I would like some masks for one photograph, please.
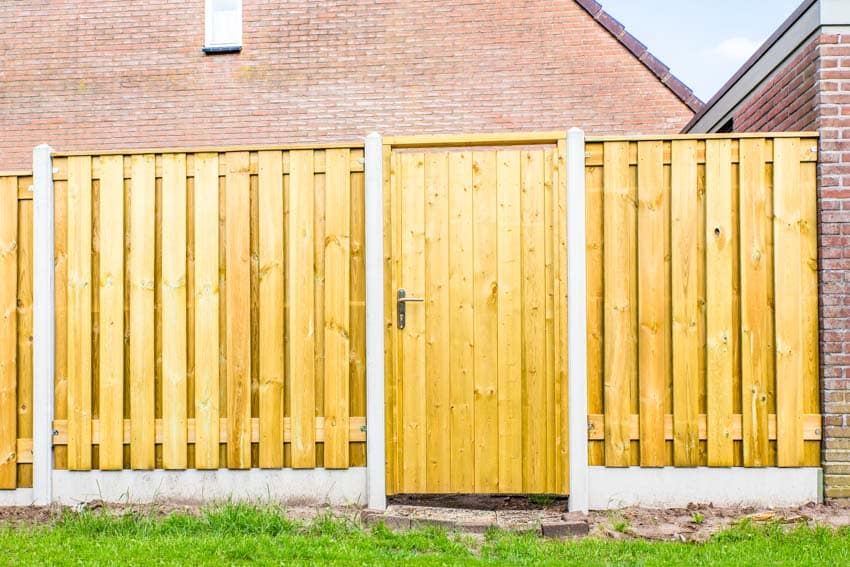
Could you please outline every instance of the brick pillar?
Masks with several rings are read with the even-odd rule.
[[[818,53],[817,82],[817,127],[821,135],[818,174],[818,198],[820,294],[820,330],[822,397],[824,424],[823,459],[825,495],[829,498],[850,497],[850,35],[822,34],[816,49]]]

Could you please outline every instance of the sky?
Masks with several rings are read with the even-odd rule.
[[[673,74],[690,87],[704,101],[708,101],[758,48],[800,4],[803,0],[598,0],[607,12],[623,24],[629,32],[649,48],[652,53],[672,70]]]

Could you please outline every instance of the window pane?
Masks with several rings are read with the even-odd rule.
[[[241,44],[241,27],[240,0],[212,0],[211,5],[212,14],[211,15],[211,43],[215,45],[237,45]]]

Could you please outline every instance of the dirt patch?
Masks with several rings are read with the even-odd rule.
[[[506,510],[541,510],[567,512],[567,497],[536,497],[508,495],[452,494],[437,494],[435,495],[399,495],[388,497],[388,505],[429,507],[495,511]]]
[[[8,507],[0,507],[0,525],[7,526],[17,526],[49,523],[59,518],[64,514],[65,508],[58,506],[45,507],[23,506],[12,506]]]

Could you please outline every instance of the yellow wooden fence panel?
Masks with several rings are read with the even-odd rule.
[[[809,136],[730,136],[703,139],[698,136],[632,140],[590,140],[587,145],[588,351],[589,462],[596,465],[685,466],[817,466],[822,423],[819,411],[817,340],[816,140]],[[637,370],[624,355],[631,343],[623,310],[631,305],[625,280],[632,273],[638,280],[639,341]],[[623,203],[615,199],[615,190],[629,187],[629,169],[636,169],[638,213],[636,227],[623,213]],[[641,404],[635,412],[623,398],[632,393],[632,374],[636,373]],[[627,270],[627,256],[636,237],[638,272]],[[638,443],[640,456],[623,454]]]
[[[364,207],[362,147],[318,149],[89,155],[56,158],[54,178],[56,189],[57,325],[56,426],[66,431],[63,442],[55,442],[56,467],[82,470],[134,468],[342,468],[365,464],[365,349],[363,223],[353,216]],[[16,395],[31,396],[31,386],[16,384]],[[88,283],[96,274],[99,285],[95,292]],[[23,351],[17,329],[13,345]],[[24,297],[21,304],[26,311],[31,302]],[[29,439],[15,439],[24,448]]]

